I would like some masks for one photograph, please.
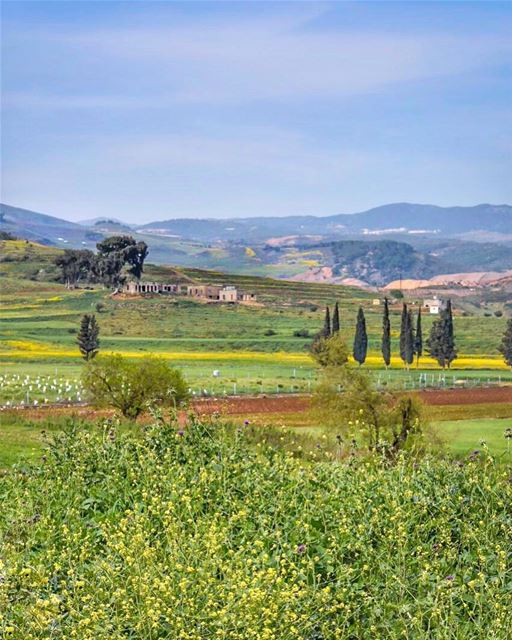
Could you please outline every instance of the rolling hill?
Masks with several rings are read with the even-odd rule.
[[[232,219],[176,219],[131,226],[114,217],[93,218],[76,223],[52,216],[7,205],[0,205],[0,231],[51,246],[94,249],[97,242],[108,235],[129,234],[149,244],[151,262],[279,278],[314,277],[313,269],[328,269],[335,281],[345,278],[360,280],[375,286],[381,286],[396,278],[429,278],[435,275],[472,271],[502,271],[512,268],[512,206],[483,204],[472,207],[441,207],[430,205],[400,203],[381,206],[361,213],[319,217],[313,216],[263,217]]]

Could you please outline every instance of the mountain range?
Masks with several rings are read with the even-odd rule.
[[[430,277],[437,274],[470,271],[504,270],[512,268],[512,206],[485,204],[468,207],[443,207],[421,204],[398,203],[385,205],[359,213],[328,216],[304,216],[213,219],[190,219],[178,218],[136,225],[125,223],[118,217],[96,217],[77,223],[0,203],[0,230],[51,246],[95,249],[95,244],[105,236],[128,233],[149,244],[151,262],[210,268],[225,271],[282,277],[303,277],[315,269],[330,268],[335,277],[357,278],[379,286],[396,277]]]

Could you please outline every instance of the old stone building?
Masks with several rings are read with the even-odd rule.
[[[139,282],[131,281],[126,283],[123,289],[123,293],[130,295],[151,294],[180,294],[204,300],[217,301],[227,303],[235,303],[239,301],[253,301],[257,298],[254,293],[239,293],[236,287],[232,285],[208,285],[200,284],[186,285],[162,283],[150,282]]]
[[[136,295],[143,293],[164,293],[175,294],[181,292],[181,285],[164,283],[148,282],[139,282],[131,281],[126,283],[122,291],[127,294]]]

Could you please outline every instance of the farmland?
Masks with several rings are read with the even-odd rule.
[[[168,296],[124,297],[98,287],[69,290],[55,280],[56,273],[51,263],[56,251],[28,243],[3,242],[7,259],[0,263],[2,287],[2,314],[0,320],[0,359],[4,373],[12,382],[1,390],[0,402],[26,396],[26,388],[14,389],[13,376],[27,380],[37,402],[45,399],[33,383],[37,376],[58,376],[74,387],[80,375],[81,362],[76,343],[76,332],[82,313],[96,312],[100,327],[102,352],[114,351],[133,358],[155,352],[182,368],[195,394],[309,391],[316,372],[308,353],[311,338],[297,337],[296,332],[316,333],[322,325],[325,305],[339,300],[341,313],[341,334],[348,344],[352,342],[356,310],[361,305],[365,308],[369,337],[369,355],[365,366],[373,371],[378,383],[404,388],[484,383],[511,380],[511,374],[496,351],[506,318],[486,317],[480,313],[456,317],[456,336],[459,355],[451,372],[442,375],[431,358],[423,357],[418,370],[404,371],[398,357],[399,305],[392,310],[392,348],[395,355],[389,371],[383,371],[380,353],[381,308],[372,304],[372,295],[356,289],[330,285],[296,283],[188,269],[179,270],[161,266],[147,266],[146,278],[163,281],[174,279],[212,283],[229,281],[244,290],[256,292],[258,301],[255,305],[206,304],[197,300]],[[432,318],[424,317],[424,331],[427,335]],[[215,379],[211,373],[216,370],[220,373]],[[55,401],[58,393],[47,398]]]
[[[424,388],[469,388],[511,382],[512,374],[498,355],[496,349],[506,318],[484,316],[476,307],[473,314],[456,316],[456,336],[459,355],[452,370],[442,372],[430,358],[422,357],[419,367],[406,371],[397,356],[400,304],[392,308],[392,347],[394,354],[390,369],[384,370],[380,353],[381,307],[372,304],[373,294],[347,287],[280,281],[243,275],[228,276],[217,272],[146,265],[147,280],[213,283],[230,282],[242,290],[256,293],[258,302],[248,305],[222,305],[176,296],[159,295],[138,297],[113,296],[109,290],[98,286],[67,289],[55,279],[59,276],[52,262],[59,250],[19,241],[2,242],[3,260],[0,264],[2,291],[0,327],[0,404],[7,408],[15,406],[35,407],[58,404],[81,404],[85,399],[80,380],[83,364],[75,341],[81,314],[95,312],[100,326],[101,351],[112,351],[136,359],[152,353],[158,354],[183,370],[193,398],[255,394],[277,395],[311,393],[315,387],[317,371],[308,353],[311,337],[297,337],[297,332],[313,335],[322,327],[325,305],[339,301],[341,314],[341,334],[349,345],[352,340],[356,310],[361,305],[365,310],[369,335],[369,354],[365,366],[379,389],[412,391]],[[4,415],[4,464],[14,461],[22,454],[39,452],[41,443],[36,426],[18,417],[12,419]],[[461,431],[462,423],[445,426],[454,453],[460,455],[468,448],[467,433],[473,446],[488,438],[488,431],[501,430],[501,422],[484,423],[492,414],[480,414],[482,429],[473,423]],[[293,425],[294,419],[289,412],[285,417],[270,413],[259,423]],[[451,410],[442,416],[443,420],[467,419],[465,412]],[[312,428],[310,417],[304,415],[296,421],[299,427]],[[428,332],[432,318],[424,316],[424,333]],[[506,409],[497,418],[511,417],[512,413]]]

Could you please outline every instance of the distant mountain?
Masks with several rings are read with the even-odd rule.
[[[321,217],[311,216],[263,217],[228,219],[173,219],[145,224],[137,228],[145,233],[173,236],[207,242],[232,240],[250,242],[261,241],[280,236],[299,235],[321,235],[326,237],[352,235],[441,234],[458,235],[475,232],[506,234],[512,234],[512,207],[508,205],[497,205],[483,204],[472,207],[442,207],[431,205],[398,203],[381,206],[364,212]]]
[[[473,271],[501,271],[512,268],[512,206],[483,204],[472,207],[441,207],[430,205],[399,203],[378,207],[361,213],[319,217],[311,216],[263,217],[236,219],[175,219],[135,226],[129,226],[115,218],[101,217],[75,223],[48,215],[0,204],[0,231],[52,246],[95,249],[96,242],[109,235],[129,234],[149,245],[149,258],[151,262],[277,277],[312,276],[312,270],[327,268],[334,279],[355,278],[377,286],[399,277],[426,278],[439,274]]]

